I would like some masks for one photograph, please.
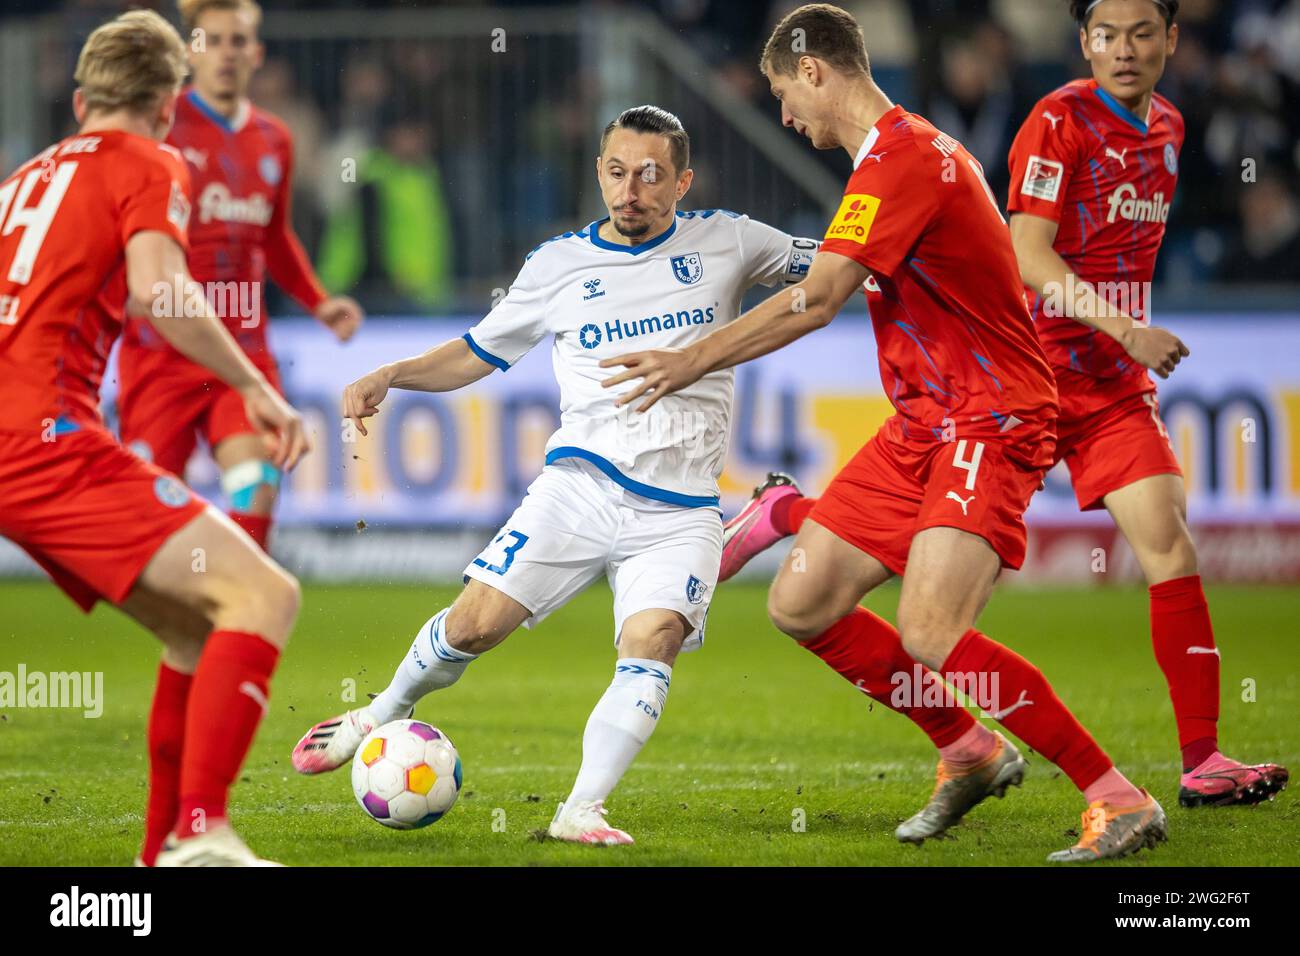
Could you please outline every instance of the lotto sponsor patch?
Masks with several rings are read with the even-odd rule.
[[[1057,201],[1063,174],[1063,163],[1031,155],[1027,167],[1021,190],[1021,194],[1053,203]]]
[[[865,194],[846,194],[825,235],[825,241],[840,239],[865,244],[875,217],[881,202],[880,198]]]

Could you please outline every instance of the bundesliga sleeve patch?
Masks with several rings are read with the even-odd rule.
[[[851,241],[865,245],[871,227],[881,202],[880,198],[865,194],[846,194],[825,235],[825,241],[838,239]]]
[[[1059,162],[1031,155],[1027,167],[1020,194],[1054,203],[1057,201],[1063,173],[1063,165]]]
[[[171,189],[167,211],[167,219],[183,233],[187,230],[191,207],[189,200],[179,183],[173,180],[171,184]]]

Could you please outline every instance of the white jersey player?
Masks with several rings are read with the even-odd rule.
[[[466,586],[456,600],[423,625],[390,683],[369,705],[316,725],[297,743],[292,762],[304,774],[334,769],[348,761],[370,729],[409,714],[418,699],[459,679],[469,663],[521,626],[535,624],[604,574],[614,594],[614,637],[619,656],[613,680],[588,719],[578,780],[549,827],[554,838],[593,844],[631,843],[631,838],[605,821],[604,801],[653,731],[662,712],[677,654],[701,645],[720,562],[722,532],[717,485],[727,446],[733,383],[731,370],[706,376],[693,386],[659,402],[652,416],[617,407],[618,391],[604,388],[601,360],[638,346],[683,347],[736,317],[747,288],[801,280],[818,245],[727,211],[676,212],[692,181],[688,137],[675,116],[654,106],[626,110],[604,133],[596,173],[610,217],[547,241],[530,254],[506,297],[469,332],[420,356],[383,366],[345,389],[345,412],[362,432],[390,388],[448,392],[512,365],[548,335],[561,396],[561,425],[546,445],[545,467],[507,523],[465,571]]]

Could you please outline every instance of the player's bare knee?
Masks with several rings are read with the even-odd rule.
[[[788,587],[781,587],[779,580],[769,591],[767,606],[769,619],[777,629],[801,643],[809,640],[821,633],[852,608],[841,610],[838,602],[831,600],[810,600],[809,596]]]
[[[900,601],[897,616],[897,627],[904,650],[915,659],[932,668],[939,668],[970,625],[956,617],[936,599],[923,595],[906,597]]]
[[[624,624],[619,635],[618,645],[620,657],[631,657],[662,661],[671,665],[675,659],[691,630],[684,618],[675,613],[647,615],[643,613],[631,616]]]
[[[501,643],[515,629],[512,622],[507,621],[493,602],[478,600],[463,601],[458,599],[453,605],[447,616],[444,626],[444,638],[453,649],[476,655],[483,653]]]
[[[193,674],[196,668],[206,642],[206,634],[199,635],[185,634],[172,630],[164,629],[156,634],[164,642],[163,662],[170,668],[184,674]]]
[[[1153,585],[1176,579],[1198,574],[1198,563],[1195,545],[1185,527],[1155,548],[1150,546],[1142,549],[1141,562],[1149,584]]]
[[[301,606],[301,590],[297,579],[277,566],[266,577],[262,584],[261,603],[262,620],[260,634],[268,641],[282,648],[286,644]]]

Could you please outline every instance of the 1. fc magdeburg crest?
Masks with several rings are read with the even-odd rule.
[[[671,262],[674,275],[683,284],[694,284],[702,277],[702,259],[698,251],[672,257]]]

